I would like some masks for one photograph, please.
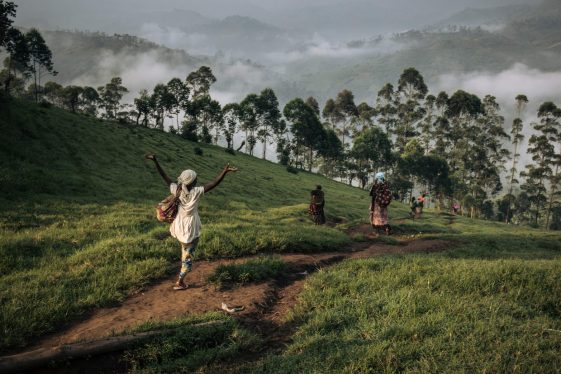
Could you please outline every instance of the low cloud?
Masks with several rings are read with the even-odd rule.
[[[498,73],[494,73],[477,71],[468,73],[458,74],[451,73],[442,75],[438,78],[436,86],[449,92],[459,89],[463,89],[469,92],[482,96],[489,94],[496,96],[503,104],[508,105],[514,102],[514,98],[519,94],[525,94],[535,106],[544,101],[559,101],[561,98],[561,72],[545,72],[535,69],[530,68],[522,64],[516,64],[509,69]]]
[[[137,96],[139,91],[143,89],[151,90],[157,83],[167,83],[171,78],[176,77],[185,78],[190,71],[194,68],[186,65],[172,65],[164,62],[157,52],[153,51],[140,54],[114,53],[110,51],[106,51],[101,53],[96,66],[91,69],[91,73],[80,77],[74,80],[71,84],[82,85],[90,85],[96,87],[109,82],[112,77],[118,76],[122,78],[123,84],[130,91],[124,98],[126,102],[132,102],[133,98]]]
[[[159,44],[164,45],[170,48],[179,49],[183,49],[187,51],[191,54],[211,55],[217,52],[216,50],[207,36],[199,33],[188,33],[178,28],[163,26],[156,23],[148,23],[142,25],[139,32],[139,36],[143,38]]]
[[[352,43],[342,43],[332,42],[316,34],[312,39],[299,47],[284,51],[271,52],[264,55],[264,59],[271,64],[283,64],[297,62],[308,59],[320,58],[341,59],[352,58],[370,55],[380,55],[394,53],[406,47],[405,45],[394,42],[386,38],[374,42],[364,41],[359,41]]]
[[[524,166],[532,160],[526,152],[528,139],[532,132],[531,123],[537,121],[537,109],[544,102],[549,100],[561,106],[561,71],[553,72],[545,72],[537,69],[533,69],[523,64],[515,64],[509,69],[496,73],[478,71],[459,74],[444,74],[438,78],[436,84],[432,85],[435,93],[444,90],[451,94],[457,90],[461,89],[477,95],[482,98],[488,94],[495,96],[501,107],[501,113],[505,118],[505,126],[509,132],[512,122],[516,115],[515,104],[515,98],[519,93],[528,96],[529,103],[523,116],[526,140],[522,146],[521,162]]]

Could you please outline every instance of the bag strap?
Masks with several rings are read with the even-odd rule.
[[[177,186],[175,197],[178,198],[179,198],[182,191],[182,184],[178,184],[178,188]]]

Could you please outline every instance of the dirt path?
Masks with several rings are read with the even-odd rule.
[[[96,310],[84,320],[70,323],[58,332],[45,337],[25,351],[31,351],[37,349],[54,347],[79,341],[91,341],[100,339],[152,320],[157,321],[171,320],[187,314],[197,315],[212,311],[219,311],[223,302],[230,306],[243,305],[245,310],[234,314],[241,325],[265,338],[265,342],[259,352],[247,353],[247,357],[239,357],[236,361],[219,364],[221,369],[233,369],[242,362],[246,363],[257,360],[265,354],[281,352],[290,341],[296,327],[286,320],[286,315],[297,302],[307,276],[317,270],[350,258],[366,258],[385,254],[426,253],[443,250],[451,247],[452,242],[441,240],[427,240],[420,238],[393,237],[398,241],[393,245],[385,243],[374,236],[369,225],[351,228],[347,231],[350,236],[360,235],[362,241],[352,243],[342,251],[310,254],[295,253],[279,255],[287,265],[285,272],[278,278],[265,283],[251,284],[221,291],[206,280],[220,264],[243,262],[248,258],[208,262],[202,261],[195,262],[192,273],[188,275],[189,290],[175,292],[172,288],[175,276],[147,287],[126,299],[120,306]],[[71,365],[55,368],[49,372],[71,372],[78,367],[87,369],[83,372],[96,372],[97,363],[92,367],[92,361],[78,361]],[[108,367],[109,371],[122,371],[118,359],[118,354],[94,360]]]
[[[245,309],[235,315],[241,319],[259,325],[258,321],[265,321],[270,325],[280,325],[287,312],[296,302],[306,276],[316,270],[348,258],[363,258],[386,254],[427,252],[445,249],[451,243],[440,240],[428,240],[399,238],[399,245],[390,245],[374,241],[369,225],[349,229],[350,236],[360,234],[368,241],[354,243],[341,252],[306,254],[284,254],[280,255],[287,265],[287,270],[282,279],[258,284],[252,284],[227,290],[220,290],[205,281],[218,265],[243,261],[247,259],[229,260],[222,260],[211,262],[199,261],[194,264],[193,272],[188,275],[189,290],[175,292],[172,288],[175,276],[147,287],[126,300],[119,306],[99,309],[91,314],[86,320],[72,323],[62,328],[60,332],[47,336],[30,349],[50,347],[79,341],[99,339],[152,320],[167,321],[186,314],[202,314],[207,312],[220,310],[222,302],[228,305],[243,305]]]

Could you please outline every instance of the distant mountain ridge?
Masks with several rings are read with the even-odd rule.
[[[472,27],[476,26],[503,25],[516,19],[522,18],[530,12],[534,7],[527,5],[515,4],[517,5],[509,5],[493,8],[468,8],[456,13],[449,17],[432,25],[429,29],[437,29],[451,25],[464,26],[468,26]]]
[[[92,68],[102,63],[106,53],[117,56],[122,55],[139,55],[152,52],[157,59],[165,63],[188,66],[195,69],[199,66],[211,63],[209,57],[189,55],[185,50],[171,49],[145,39],[130,35],[122,35],[118,34],[112,35],[96,32],[64,31],[47,31],[41,30],[42,34],[53,53],[54,63],[56,69],[59,73],[55,80],[66,84],[82,76],[92,74]]]

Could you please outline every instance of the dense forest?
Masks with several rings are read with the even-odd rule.
[[[446,210],[457,202],[461,204],[463,214],[476,218],[492,219],[556,230],[561,229],[560,171],[561,157],[561,110],[552,101],[540,104],[536,123],[523,123],[524,112],[529,99],[522,93],[512,98],[517,112],[510,114],[515,118],[509,132],[496,98],[490,94],[482,97],[464,91],[431,93],[422,74],[414,67],[404,69],[397,82],[389,82],[379,89],[375,102],[356,102],[352,91],[344,89],[321,105],[314,97],[292,99],[282,109],[273,89],[267,88],[258,93],[250,93],[243,100],[222,106],[210,94],[211,87],[217,80],[211,68],[207,66],[141,91],[132,103],[123,103],[123,96],[129,91],[119,76],[99,87],[63,86],[47,79],[56,74],[52,53],[39,31],[34,28],[23,32],[13,26],[17,6],[12,2],[0,0],[0,51],[7,55],[0,76],[2,95],[34,101],[43,107],[55,106],[88,116],[97,117],[129,126],[143,126],[171,132],[189,140],[220,145],[234,155],[236,150],[253,155],[258,143],[263,151],[257,157],[266,158],[268,147],[275,147],[278,162],[286,166],[288,171],[296,173],[303,169],[366,188],[374,171],[386,170],[397,198],[406,202],[414,193],[427,192],[437,209]],[[522,148],[525,129],[532,129],[527,149]],[[520,155],[525,152],[532,157],[528,165],[519,164]]]

